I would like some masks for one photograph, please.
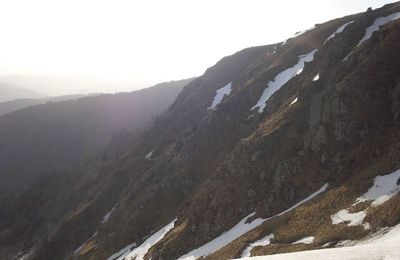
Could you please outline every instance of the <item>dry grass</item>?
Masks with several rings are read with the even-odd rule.
[[[400,223],[400,194],[398,194],[390,199],[390,200],[379,206],[369,209],[365,218],[364,222],[368,222],[373,230],[384,227],[393,226]]]

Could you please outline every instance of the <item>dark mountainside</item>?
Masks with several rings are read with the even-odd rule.
[[[30,107],[13,112],[0,117],[0,188],[11,190],[31,183],[38,175],[70,168],[93,159],[103,152],[102,150],[107,146],[115,135],[118,139],[118,134],[135,136],[152,124],[155,118],[168,108],[181,90],[191,80],[184,80],[159,84],[153,87],[128,93],[106,94],[58,102],[51,102],[44,104]],[[115,157],[117,154],[108,154]]]
[[[400,3],[394,3],[381,8],[319,24],[314,28],[283,43],[246,49],[224,58],[186,86],[166,113],[157,118],[155,124],[139,137],[134,139],[119,157],[90,162],[76,170],[44,176],[22,194],[3,194],[0,203],[0,258],[47,259],[116,259],[124,253],[133,259],[173,260],[187,254],[188,259],[228,259],[241,257],[250,244],[270,234],[274,234],[271,244],[254,247],[249,253],[253,256],[331,247],[345,240],[358,240],[382,228],[400,224],[400,175],[390,182],[397,192],[383,203],[374,205],[367,201],[356,204],[352,203],[373,185],[376,176],[390,174],[400,168],[400,47],[400,18],[382,25],[367,41],[358,44],[376,19],[400,12]],[[365,218],[359,224],[351,225],[345,220],[334,224],[332,217],[343,208],[352,213],[365,212]],[[267,86],[271,90],[281,82],[281,86],[268,100],[261,114],[256,106]],[[210,108],[217,91],[231,82],[231,90],[214,109]],[[232,235],[226,244],[213,242],[205,248],[201,247],[221,235]],[[249,228],[235,237],[230,232],[238,223]],[[291,244],[300,239],[309,236],[315,237],[312,244]],[[154,242],[145,251],[141,244],[148,239]],[[344,30],[333,37],[329,37],[346,23]],[[279,73],[293,67],[285,77]],[[144,255],[137,250],[127,254],[138,245]],[[316,192],[317,197],[302,201]],[[125,143],[122,135],[116,145]],[[301,65],[302,59],[307,61],[303,69]],[[282,78],[292,78],[285,83]]]

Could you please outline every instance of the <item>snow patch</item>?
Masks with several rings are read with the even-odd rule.
[[[303,68],[300,68],[296,73],[296,75],[298,75],[302,73],[303,72]]]
[[[237,224],[232,228],[213,240],[202,246],[192,251],[185,255],[181,256],[178,260],[194,260],[201,257],[206,256],[229,244],[231,242],[242,235],[255,228],[264,222],[264,219],[260,218],[256,219],[249,223],[246,223],[249,218],[255,215],[255,212],[251,213],[251,214],[244,218]]]
[[[382,204],[400,192],[400,168],[392,173],[382,176],[377,176],[375,177],[373,186],[365,193],[356,199],[356,201],[351,205],[354,206],[360,203],[368,201],[372,202],[370,207],[363,211],[358,212],[354,213],[349,213],[348,209],[343,209],[331,216],[332,223],[333,225],[345,222],[349,222],[347,226],[354,226],[361,225],[364,219],[369,208],[377,206]],[[370,227],[368,223],[363,224],[364,229],[369,229]]]
[[[364,224],[363,225],[364,229],[367,230],[371,228],[369,223],[368,222]]]
[[[346,222],[350,222],[346,225],[350,226],[354,226],[361,225],[366,215],[366,213],[365,211],[361,211],[356,213],[349,213],[348,210],[344,209],[345,210],[341,210],[333,215],[331,215],[332,224],[334,225]]]
[[[275,77],[273,81],[270,81],[267,85],[267,87],[262,94],[259,100],[251,109],[252,110],[258,107],[258,113],[262,113],[266,105],[267,100],[277,91],[292,78],[301,73],[304,67],[306,62],[311,62],[317,49],[303,55],[299,56],[299,60],[297,64],[281,72]]]
[[[325,243],[325,244],[321,246],[321,248],[325,248],[331,246],[332,244],[332,242],[327,242],[329,243]]]
[[[313,81],[315,81],[319,80],[320,77],[318,73],[313,79]]]
[[[353,54],[353,51],[351,51],[348,55],[343,58],[342,61],[343,62],[347,61],[349,57]]]
[[[337,242],[335,246],[336,247],[342,247],[354,245],[354,241],[350,240],[342,240],[338,242]]]
[[[372,201],[371,207],[377,206],[382,204],[400,192],[400,183],[397,183],[400,178],[400,168],[394,172],[388,175],[380,176],[375,177],[374,181],[374,185],[364,194],[356,199],[355,205],[356,204],[367,201]]]
[[[103,216],[102,223],[103,224],[107,222],[108,222],[109,219],[111,215],[115,209],[115,205],[107,214]]]
[[[255,117],[255,115],[249,115],[246,120],[249,120]]]
[[[131,251],[132,248],[137,246],[136,242],[131,244],[125,247],[119,251],[108,258],[107,260],[112,260],[117,258],[126,253]]]
[[[344,30],[348,25],[353,23],[355,21],[351,21],[349,22],[348,22],[342,25],[338,28],[337,29],[334,33],[329,36],[324,42],[325,45],[329,40],[330,40],[334,38],[337,34],[339,34],[344,31]]]
[[[357,45],[357,47],[361,45],[366,41],[372,37],[373,32],[378,31],[380,27],[390,22],[400,18],[400,12],[397,12],[385,17],[380,17],[376,19],[372,25],[366,28],[365,34],[363,38],[361,39]],[[353,54],[353,51],[352,51],[341,61],[343,62],[347,61],[349,57]]]
[[[221,88],[216,91],[216,94],[213,100],[211,105],[208,108],[208,110],[215,110],[218,104],[219,105],[221,103],[224,97],[230,95],[232,88],[232,82],[226,85],[226,86]]]
[[[307,202],[314,198],[318,195],[326,190],[329,184],[325,184],[317,191],[311,194],[307,197],[288,209],[274,216],[264,219],[260,218],[254,219],[251,223],[246,223],[249,218],[255,215],[255,212],[242,219],[239,223],[229,230],[225,232],[218,237],[202,246],[180,257],[178,260],[194,260],[208,255],[213,253],[223,247],[227,245],[244,234],[260,225],[266,221],[285,214],[290,211]]]
[[[76,254],[83,249],[83,248],[91,239],[97,235],[97,230],[92,236],[88,238],[85,242],[74,251],[74,254]]]
[[[177,218],[170,223],[169,224],[152,235],[145,241],[142,244],[131,251],[131,248],[137,244],[134,243],[126,247],[110,257],[106,260],[111,260],[115,259],[119,260],[128,259],[143,260],[149,249],[161,240],[170,230],[174,228],[174,225]]]
[[[295,104],[298,100],[297,96],[290,104],[291,105]]]
[[[309,195],[309,196],[297,203],[293,206],[286,210],[272,217],[265,219],[267,220],[271,219],[275,217],[283,215],[292,210],[307,202],[311,200],[327,189],[328,185],[328,183],[325,183],[320,189],[313,193]]]
[[[292,243],[293,244],[312,244],[314,241],[314,237],[312,236],[308,236],[310,237],[306,237],[298,240]]]
[[[11,259],[26,260],[31,259],[34,253],[34,249],[32,248],[30,249],[25,253],[22,253],[22,255],[19,255]]]
[[[251,256],[251,252],[254,247],[261,246],[266,246],[270,244],[270,240],[275,237],[274,236],[273,234],[270,234],[250,244],[243,252],[241,256],[242,257],[249,257]]]
[[[145,159],[147,160],[151,160],[152,158],[153,150],[151,151],[147,154],[146,153]]]
[[[334,260],[338,259],[345,260],[360,260],[364,259],[373,260],[379,260],[400,259],[400,252],[399,248],[400,240],[400,224],[392,228],[385,235],[380,232],[374,237],[367,241],[363,241],[362,243],[358,243],[354,246],[313,250],[292,253],[280,254],[266,256],[246,258],[241,258],[248,260],[318,260],[322,259],[327,260]],[[349,243],[353,241],[344,241],[343,245],[351,244]]]
[[[373,32],[378,31],[380,27],[390,22],[400,18],[400,12],[397,12],[385,17],[380,17],[376,19],[372,25],[367,28],[364,37],[359,41],[360,42],[356,45],[359,46],[369,39],[372,36]]]

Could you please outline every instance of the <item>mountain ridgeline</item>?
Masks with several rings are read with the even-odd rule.
[[[36,92],[29,89],[22,88],[15,84],[10,83],[1,81],[1,77],[0,79],[0,102],[10,101],[11,100],[17,99],[42,98],[46,96],[47,95],[40,93]]]
[[[344,241],[361,239],[383,228],[389,228],[400,223],[400,133],[400,2],[319,24],[281,43],[245,49],[223,59],[185,86],[171,106],[119,153],[105,160],[94,160],[72,170],[44,176],[22,194],[2,194],[0,209],[0,258],[44,259],[151,259],[155,260],[190,259],[228,259],[259,255],[266,255],[339,246]],[[11,155],[22,160],[11,165],[7,159],[10,169],[18,169],[32,151],[21,151],[9,143],[0,144],[3,158]],[[43,105],[31,110],[20,110],[20,126],[30,121],[37,122],[36,116],[44,114]],[[63,152],[79,131],[75,129],[73,135],[65,139]],[[0,126],[6,130],[4,122],[16,116],[16,112],[3,117]],[[55,162],[54,150],[46,155],[35,154]],[[99,131],[98,124],[77,143]],[[54,133],[67,132],[68,128],[64,125],[54,128]],[[53,135],[41,131],[43,142]],[[54,108],[54,116],[69,118]],[[124,120],[135,109],[124,110]],[[80,127],[85,128],[89,121],[79,121]],[[44,142],[40,151],[50,146]],[[1,130],[0,139],[8,131]],[[119,143],[127,143],[122,135]]]

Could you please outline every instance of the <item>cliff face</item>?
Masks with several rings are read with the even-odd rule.
[[[397,225],[400,221],[400,181],[396,171],[400,166],[399,128],[400,120],[400,21],[400,3],[395,3],[379,9],[338,19],[321,24],[282,43],[246,49],[223,59],[185,87],[167,113],[159,118],[153,127],[132,145],[127,153],[117,159],[94,164],[73,174],[68,181],[47,180],[48,184],[40,183],[28,191],[41,197],[39,205],[30,204],[24,218],[17,218],[19,222],[38,218],[27,213],[32,209],[53,212],[51,217],[46,213],[42,213],[36,235],[18,234],[3,223],[1,234],[4,242],[7,235],[21,241],[17,245],[8,245],[6,253],[12,254],[17,248],[23,252],[31,248],[33,259],[60,259],[66,257],[81,259],[105,259],[122,249],[115,257],[133,257],[149,259],[194,259],[202,257],[209,259],[227,259],[253,255],[261,255],[334,246],[342,240],[357,240],[383,227]],[[386,197],[372,197],[366,192],[379,180],[378,175],[386,176],[383,188],[376,193]],[[48,188],[51,183],[59,183],[58,197],[54,198]],[[60,201],[67,206],[55,212]],[[19,198],[15,204],[21,206],[23,199]],[[377,22],[382,25],[374,32]],[[296,241],[306,238],[306,243]]]

